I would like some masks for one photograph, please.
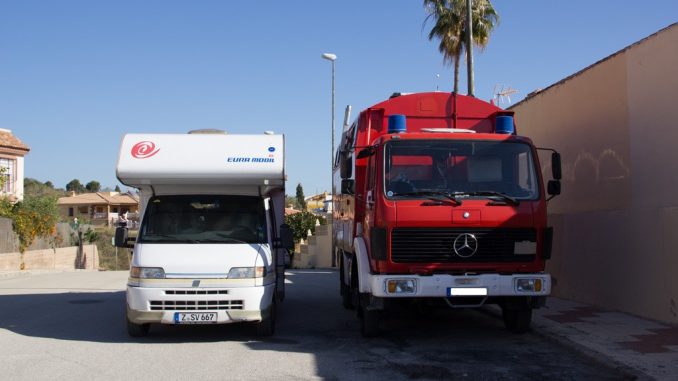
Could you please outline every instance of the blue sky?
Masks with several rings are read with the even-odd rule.
[[[180,133],[199,128],[217,128],[233,133],[259,133],[269,129],[286,135],[288,194],[294,194],[296,184],[301,182],[307,195],[330,189],[331,65],[319,56],[326,51],[336,54],[336,130],[338,139],[345,105],[351,104],[356,112],[387,98],[394,91],[410,92],[452,89],[452,68],[444,66],[435,42],[427,41],[429,25],[422,27],[426,15],[421,1],[243,1],[38,1],[0,0],[0,128],[9,129],[32,149],[25,160],[26,176],[61,187],[74,178],[84,183],[94,179],[111,188],[118,184],[114,171],[120,142],[124,133]],[[514,103],[535,89],[543,88],[677,21],[678,3],[674,0],[643,2],[623,0],[572,1],[493,0],[501,21],[484,52],[475,54],[476,96],[489,101],[496,83],[520,90],[512,99]],[[465,94],[466,82],[462,75],[460,89]]]

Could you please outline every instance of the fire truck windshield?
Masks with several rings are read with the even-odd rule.
[[[522,142],[449,140],[398,140],[389,142],[385,145],[384,166],[384,194],[391,199],[414,198],[431,198],[432,194],[444,195],[460,200],[471,198],[488,198],[516,205],[521,200],[536,200],[539,196],[539,190],[531,146]]]

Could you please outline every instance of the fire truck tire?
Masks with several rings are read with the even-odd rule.
[[[353,303],[352,291],[350,286],[344,283],[345,271],[344,266],[343,255],[340,251],[341,260],[340,261],[340,292],[342,299],[342,306],[346,309],[352,310],[356,308]]]
[[[362,308],[361,321],[361,334],[365,337],[373,337],[378,336],[379,332],[379,318],[380,310],[369,310]]]
[[[134,337],[144,337],[148,335],[150,327],[150,324],[137,324],[127,320],[127,331],[129,336]]]
[[[351,274],[349,292],[350,301],[352,308],[357,310],[358,316],[361,317],[362,312],[362,308],[358,308],[360,305],[359,279],[357,264],[357,259],[353,256]]]
[[[532,317],[532,307],[525,307],[517,309],[512,309],[504,307],[502,311],[503,318],[505,326],[508,330],[514,333],[524,333],[529,331],[531,323]]]

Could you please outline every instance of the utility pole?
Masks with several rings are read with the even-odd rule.
[[[472,33],[473,35],[472,16],[472,0],[467,0],[466,25],[466,32],[467,30],[466,41],[467,60],[468,94],[470,96],[474,96],[474,84],[473,61],[473,40]]]

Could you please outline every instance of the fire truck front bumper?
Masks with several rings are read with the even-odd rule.
[[[551,291],[551,274],[539,273],[530,274],[515,274],[509,275],[489,274],[467,275],[451,275],[443,274],[426,276],[414,275],[370,275],[371,292],[372,296],[387,298],[410,298],[480,296],[492,297],[497,296],[548,296]]]

